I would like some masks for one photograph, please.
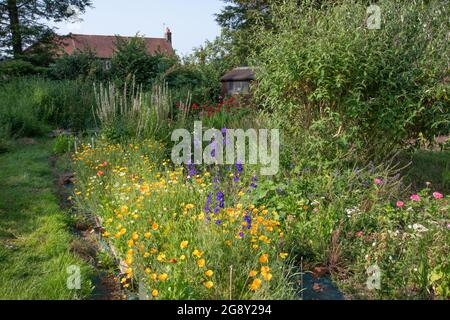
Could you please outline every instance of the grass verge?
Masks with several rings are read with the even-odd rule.
[[[0,155],[0,268],[0,299],[39,299],[43,300],[52,299],[60,300],[71,299],[81,299],[89,296],[92,289],[91,281],[92,269],[87,263],[70,251],[70,244],[74,239],[69,230],[70,218],[60,209],[55,191],[51,169],[49,165],[49,157],[51,153],[51,145],[49,141],[40,140],[35,143],[16,144],[11,152]],[[79,266],[81,273],[81,290],[71,290],[67,288],[68,270],[69,266]]]

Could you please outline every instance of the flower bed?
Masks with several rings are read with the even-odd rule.
[[[144,286],[148,298],[159,299],[276,299],[294,297],[289,279],[288,256],[283,247],[283,227],[276,211],[262,206],[256,207],[249,201],[252,190],[256,185],[256,178],[239,165],[199,171],[194,166],[174,168],[162,158],[163,145],[146,141],[140,144],[123,146],[100,143],[95,149],[86,144],[79,153],[73,155],[77,177],[75,199],[79,207],[100,217],[105,231],[102,235],[111,242],[117,250],[118,258],[125,262],[126,268],[120,278],[122,285],[132,291],[137,291],[140,284]]]

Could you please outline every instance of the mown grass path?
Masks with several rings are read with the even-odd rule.
[[[90,279],[91,270],[87,263],[82,260],[70,251],[70,244],[73,239],[70,229],[70,217],[60,209],[49,161],[51,154],[51,143],[46,140],[38,140],[30,144],[18,143],[10,152],[0,155],[0,299],[80,299],[89,295],[91,290]],[[81,267],[82,285],[81,290],[72,290],[67,288],[68,267],[73,265]]]

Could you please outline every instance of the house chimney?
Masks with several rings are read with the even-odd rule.
[[[170,29],[171,28],[166,28],[165,38],[167,42],[170,42],[168,43],[172,44],[172,33]]]

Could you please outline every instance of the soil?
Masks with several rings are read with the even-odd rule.
[[[119,285],[115,279],[114,275],[103,270],[97,257],[97,253],[102,251],[97,241],[100,236],[95,228],[95,223],[87,219],[76,219],[73,230],[77,237],[71,244],[70,250],[75,253],[86,261],[93,265],[95,270],[95,274],[92,280],[95,287],[92,293],[91,300],[122,300],[123,294]],[[72,192],[74,180],[74,174],[70,172],[58,172],[56,165],[59,157],[51,156],[49,161],[61,208],[67,212],[74,214],[74,210],[72,202],[68,199]]]

